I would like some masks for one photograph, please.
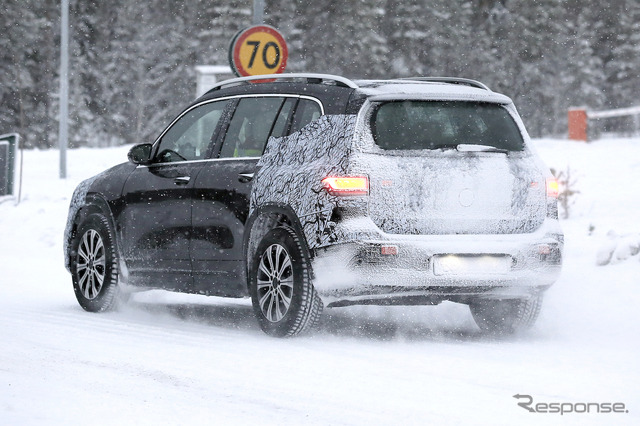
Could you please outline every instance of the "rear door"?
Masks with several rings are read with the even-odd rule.
[[[174,289],[188,289],[192,284],[190,252],[192,205],[195,179],[212,147],[212,137],[228,101],[217,101],[200,104],[184,112],[163,134],[154,146],[152,164],[148,166],[138,166],[126,181],[123,191],[123,210],[120,217],[123,255],[128,266],[132,283]]]
[[[525,147],[523,138],[516,123],[504,106],[497,104],[463,101],[399,101],[377,104],[370,123],[374,146],[372,150],[361,154],[357,162],[370,179],[370,214],[373,221],[385,232],[399,234],[498,234],[530,232],[542,223],[546,213],[544,176]]]
[[[248,213],[252,179],[259,159],[270,136],[283,136],[291,125],[291,114],[297,102],[297,97],[276,96],[240,97],[226,128],[221,130],[212,159],[205,163],[195,182],[196,187],[193,208],[193,235],[191,247],[195,288],[204,293],[226,296],[237,296],[246,293],[242,247],[244,228]]]

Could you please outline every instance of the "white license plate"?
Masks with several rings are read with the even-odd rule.
[[[439,276],[446,275],[463,275],[486,274],[507,274],[509,271],[512,257],[504,255],[480,255],[476,256],[464,255],[438,255],[433,257],[433,268],[434,274]]]

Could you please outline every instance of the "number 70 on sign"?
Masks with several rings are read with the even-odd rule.
[[[237,76],[247,76],[271,74],[284,72],[288,55],[287,45],[283,37],[275,28],[264,25],[258,25],[242,30],[236,34],[230,45],[229,56],[231,67]]]

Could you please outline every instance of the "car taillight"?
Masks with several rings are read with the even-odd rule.
[[[331,195],[367,195],[369,190],[369,183],[367,177],[327,177],[321,180],[324,187]]]
[[[559,192],[559,188],[558,181],[554,178],[547,178],[546,183],[546,188],[547,196],[550,197],[554,198],[558,198]]]

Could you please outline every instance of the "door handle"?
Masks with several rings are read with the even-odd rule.
[[[254,173],[240,173],[238,176],[238,180],[243,183],[245,183],[249,182],[253,179],[254,175]]]
[[[179,185],[185,185],[189,183],[190,181],[190,177],[188,176],[183,176],[179,177],[176,177],[174,180],[174,184]]]

